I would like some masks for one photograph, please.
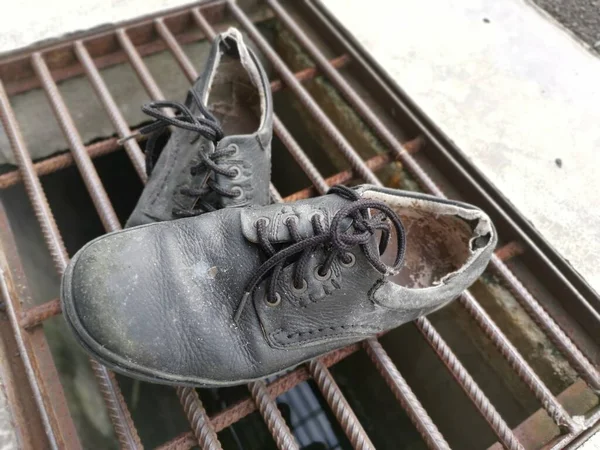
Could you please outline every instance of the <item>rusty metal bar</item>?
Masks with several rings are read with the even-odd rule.
[[[255,402],[251,398],[247,398],[216,414],[210,420],[217,432],[221,431],[257,410]],[[309,379],[310,376],[305,366],[301,366],[278,378],[266,386],[270,395],[275,398],[292,389],[299,384]],[[187,450],[195,446],[197,442],[191,432],[185,432],[156,448],[162,450]],[[361,348],[360,344],[354,344],[344,348],[334,351],[324,356],[320,359],[325,367],[330,367],[350,355],[360,350]]]
[[[319,71],[314,67],[310,67],[297,72],[296,71],[294,75],[298,81],[303,82],[308,81],[313,79],[319,75]],[[349,55],[341,55],[341,56],[334,58],[330,60],[331,65],[337,69],[345,67],[350,61]],[[271,91],[275,93],[283,89],[285,86],[281,79],[276,79],[271,82]],[[194,12],[197,10],[193,10]]]
[[[266,423],[268,428],[275,440],[277,447],[282,450],[301,450],[285,421],[275,402],[268,391],[263,381],[257,381],[249,384],[248,387],[252,397],[259,411]]]
[[[69,260],[65,247],[40,181],[36,174],[23,137],[1,80],[0,81],[0,107],[2,111],[0,115],[5,130],[8,137],[20,172],[25,186],[26,193],[31,200],[35,215],[49,248],[52,259],[59,274],[63,272]]]
[[[428,319],[424,317],[420,317],[415,321],[415,325],[438,356],[443,362],[457,382],[488,423],[489,425],[505,448],[512,450],[524,450],[524,448],[520,443],[510,428],[480,388],[436,330]]]
[[[522,254],[525,252],[525,248],[521,242],[513,241],[496,250],[495,253],[501,261],[505,261]]]
[[[171,32],[165,24],[162,18],[158,18],[154,20],[155,28],[161,37],[163,39],[174,56],[177,62],[190,80],[195,80],[197,76],[197,73],[194,67],[191,63]]]
[[[11,293],[14,289],[10,288],[7,283],[7,275],[3,267],[0,279],[0,292],[5,303],[8,316],[15,335],[19,351],[21,355],[31,389],[44,426],[44,430],[48,438],[50,446],[54,449],[58,449],[64,445],[63,437],[56,417],[50,417],[48,411],[52,409],[51,405],[47,405],[49,399],[43,395],[42,390],[38,382],[30,355],[29,349],[26,346],[24,337],[17,320],[17,314]]]
[[[311,375],[340,424],[353,447],[358,450],[364,450],[375,449],[366,432],[343,395],[339,387],[331,374],[325,365],[319,359],[314,359],[308,364],[308,368]]]
[[[459,297],[459,301],[503,356],[511,367],[530,389],[542,405],[554,422],[561,428],[565,428],[572,433],[579,427],[573,420],[531,367],[477,301],[467,290]]]
[[[394,394],[425,441],[429,448],[437,450],[450,450],[450,447],[433,422],[398,370],[381,345],[374,337],[363,342],[364,346],[369,356],[384,379]]]
[[[74,44],[76,54],[103,105],[118,133],[121,138],[131,135],[131,131],[126,121],[122,115],[118,107],[107,86],[95,65],[90,55],[82,41],[77,40]],[[145,167],[145,159],[137,141],[130,139],[125,142],[124,146],[129,157],[140,179],[145,182],[147,178]]]
[[[206,450],[223,450],[219,441],[215,430],[210,424],[210,420],[195,389],[191,387],[177,387],[177,393],[185,412],[186,416],[190,419],[190,423],[196,439],[201,449]]]
[[[348,160],[350,164],[355,170],[365,181],[377,185],[381,183],[368,168],[361,157],[335,126],[329,118],[315,102],[301,84],[296,79],[294,75],[268,43],[254,25],[237,5],[232,1],[228,1],[227,4],[229,10],[270,62],[288,88],[292,90],[298,99],[319,124],[320,124],[331,139],[334,144]]]
[[[99,177],[87,152],[67,107],[61,95],[41,54],[36,52],[32,56],[32,63],[35,71],[41,82],[60,125],[73,153],[74,159],[94,204],[100,213],[101,219],[105,228],[112,230],[120,227],[117,216],[106,193],[103,188]]]
[[[522,307],[523,307],[538,326],[543,330],[553,343],[561,352],[573,367],[596,393],[600,393],[600,374],[597,369],[566,334],[536,299],[531,294],[527,289],[507,266],[498,257],[494,255],[491,260],[489,268],[497,274],[513,294]]]
[[[42,231],[47,241],[51,243],[51,253],[54,264],[58,268],[64,267],[69,259],[62,251],[52,251],[52,248],[60,249],[65,247],[58,232],[56,224],[50,212],[49,206],[39,179],[35,176],[32,163],[29,157],[24,140],[8,98],[3,84],[0,79],[0,117],[18,164],[23,173],[26,192],[30,198],[38,199],[34,209]],[[5,308],[10,320],[27,374],[29,383],[34,394],[35,400],[50,443],[53,448],[57,448],[64,443],[58,419],[50,416],[49,412],[54,410],[49,403],[48,396],[44,396],[36,375],[30,351],[27,347],[25,334],[19,326],[17,308],[13,305],[11,291],[7,285],[6,279],[8,275],[4,267],[0,279]]]
[[[40,324],[44,321],[61,313],[62,312],[60,300],[58,298],[28,309],[22,312],[20,320],[20,325],[25,329],[30,329]]]
[[[291,21],[289,16],[275,0],[266,0],[272,8],[276,15],[284,22],[313,58],[317,65],[346,99],[371,126],[390,148],[396,152],[401,162],[413,175],[425,190],[439,197],[446,198],[443,192],[410,154],[403,149],[399,148],[396,140],[388,129],[376,116],[366,103],[331,65],[301,29]],[[495,271],[513,293],[515,297],[536,323],[546,334],[592,389],[600,393],[600,375],[598,371],[576,345],[563,331],[539,303],[498,257],[493,257],[490,264],[490,268]],[[309,7],[314,8],[312,4],[308,2]]]
[[[423,317],[415,322],[416,326],[423,334],[438,356],[444,363],[458,383],[488,423],[501,442],[510,450],[524,450],[506,423],[489,400],[454,354],[449,347],[427,319]],[[319,182],[316,186],[325,186],[316,188],[320,194],[324,194],[330,185],[317,170],[315,175]],[[415,408],[408,413],[417,416],[422,412],[426,414],[423,408]],[[423,427],[422,432],[427,433],[427,427]],[[430,435],[425,439],[435,440]],[[405,401],[406,405],[410,407],[410,402]],[[425,422],[429,421],[433,424],[427,416]],[[403,390],[410,389],[407,385]],[[384,352],[383,347],[378,352]]]
[[[376,132],[393,150],[401,161],[413,174],[426,189],[438,196],[446,198],[441,190],[400,144],[364,101],[333,67],[316,46],[295,23],[276,0],[266,0],[276,14],[291,31],[315,61],[317,65],[347,100]],[[585,357],[547,314],[539,304],[518,281],[499,258],[494,256],[490,265],[503,275],[504,280],[520,295],[522,303],[526,303],[533,315],[534,320],[538,319],[543,330],[550,331],[550,339],[558,341],[557,346],[565,351],[565,355],[593,388],[597,387],[599,382],[598,373]],[[548,396],[549,391],[539,379],[527,377],[525,381],[544,405],[551,406],[550,414],[559,426],[566,426],[570,430],[576,425],[552,395]],[[510,345],[509,341],[503,334],[499,334],[499,329],[490,324],[483,328],[493,341],[501,346]],[[522,378],[526,372],[536,373],[521,359],[514,367]],[[466,291],[467,298],[477,301]],[[467,308],[470,312],[474,310]]]
[[[430,448],[439,449],[449,448],[443,437],[404,379],[377,339],[373,338],[363,342],[369,355],[403,407],[411,420]],[[313,175],[317,181],[316,185],[320,194],[324,194],[328,188],[328,184],[316,167]],[[467,372],[457,360],[454,368],[460,371],[461,379],[467,378]],[[335,415],[341,423],[344,416]],[[480,397],[489,402],[480,390]],[[490,423],[498,423],[498,420],[489,420]],[[361,430],[355,430],[350,431],[360,434]],[[446,345],[443,341],[438,335],[439,340],[442,344]],[[493,408],[484,412],[495,412]],[[323,391],[325,396],[331,393]],[[521,450],[520,447],[510,447],[516,449]],[[340,409],[344,404],[339,402]],[[502,420],[497,413],[497,419]],[[364,438],[367,435],[363,432]]]
[[[66,152],[43,160],[33,164],[34,173],[39,176],[46,175],[71,166],[75,163],[71,152]],[[92,159],[111,153],[117,150],[121,147],[116,138],[109,138],[86,146],[86,150]],[[20,170],[17,169],[0,175],[0,189],[4,189],[23,181],[23,176]]]
[[[43,176],[68,167],[74,164],[74,159],[72,153],[68,152],[45,159],[34,164],[35,173],[39,176]],[[133,55],[130,61],[136,72],[140,80],[151,97],[156,100],[163,98],[162,93],[149,73],[146,66],[141,60],[137,61]],[[122,147],[117,138],[109,138],[86,146],[86,150],[92,159],[114,152]],[[22,176],[19,170],[14,170],[0,175],[0,189],[5,189],[14,185],[22,181]],[[274,124],[276,132],[282,141],[289,144],[288,147],[294,144],[285,137],[290,134],[282,126]],[[315,69],[311,68],[296,73],[297,77],[304,81],[312,79],[316,74]],[[342,56],[331,61],[341,63],[348,57]],[[278,84],[278,80],[274,80],[271,85]],[[300,152],[295,152],[292,156],[300,155]],[[135,133],[137,129],[132,129],[130,133]],[[141,66],[136,66],[137,63],[141,63]],[[276,117],[275,121],[281,123]],[[296,160],[301,164],[300,159]],[[136,48],[132,47],[134,52]]]
[[[125,52],[131,64],[143,85],[152,99],[161,99],[164,97],[160,89],[137,50],[131,41],[125,29],[121,28],[116,31],[117,39]]]
[[[105,228],[111,231],[120,228],[118,220],[98,175],[88,155],[73,121],[47,66],[40,53],[33,53],[32,58],[33,67],[42,84],[65,135],[70,144],[74,159],[80,171]],[[95,361],[90,359],[92,368],[100,385],[100,389],[108,409],[110,417],[121,445],[126,448],[141,448],[141,442],[117,383],[112,373]]]
[[[38,220],[47,245],[57,268],[58,273],[62,274],[69,260],[66,250],[40,182],[34,171],[31,159],[18,129],[17,123],[5,93],[3,86],[0,81],[0,94],[3,112],[2,116],[6,127],[12,135],[11,144],[27,187],[27,192]],[[131,417],[114,376],[104,367],[90,358],[90,363],[98,381],[101,393],[108,409],[110,418],[122,447],[134,449],[141,448],[141,444]],[[61,101],[56,86],[52,89],[53,82],[49,72],[39,54],[34,54],[34,59],[42,64],[39,66],[41,82],[51,90],[54,101]],[[64,102],[61,107],[65,107]]]

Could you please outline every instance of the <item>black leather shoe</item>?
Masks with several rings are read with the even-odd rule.
[[[265,205],[270,202],[269,191],[272,127],[272,103],[269,81],[256,56],[244,43],[242,36],[235,28],[216,37],[204,71],[189,91],[185,104],[169,101],[153,101],[141,109],[156,120],[140,130],[140,134],[150,134],[146,147],[146,163],[149,180],[134,211],[127,222],[126,227],[196,215],[225,207],[245,206],[252,204]],[[159,148],[160,137],[170,126],[173,131],[164,147]]]
[[[364,185],[354,189],[335,187],[327,195],[294,203],[245,208],[227,208],[197,217],[151,224],[104,235],[86,245],[74,256],[63,278],[61,294],[64,314],[84,348],[111,369],[139,378],[160,383],[207,386],[234,385],[272,375],[324,353],[400,325],[446,305],[479,277],[487,264],[497,241],[495,229],[487,215],[473,206],[424,195]]]

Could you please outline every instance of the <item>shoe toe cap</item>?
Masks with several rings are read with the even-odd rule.
[[[223,300],[211,295],[211,277],[190,276],[189,270],[215,275],[207,265],[205,272],[195,264],[191,269],[182,256],[174,260],[169,254],[169,249],[177,251],[178,242],[170,242],[168,236],[157,236],[160,226],[152,225],[105,236],[87,245],[74,258],[64,278],[61,296],[66,316],[81,342],[88,351],[117,371],[159,382],[187,382],[198,384],[224,379],[228,376],[244,376],[238,372],[246,364],[239,337],[231,331],[231,312]]]

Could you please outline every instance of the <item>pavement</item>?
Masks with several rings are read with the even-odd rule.
[[[546,11],[565,27],[570,30],[583,41],[600,53],[600,0],[570,0],[566,2],[563,0],[536,0],[535,2],[538,6]]]

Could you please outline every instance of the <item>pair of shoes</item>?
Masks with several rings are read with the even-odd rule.
[[[214,387],[241,384],[273,375],[322,354],[391,329],[444,306],[475,281],[487,265],[498,238],[488,215],[471,205],[420,194],[366,185],[350,188],[336,185],[325,196],[284,204],[269,204],[270,146],[272,131],[272,104],[268,80],[258,60],[235,29],[218,36],[204,72],[191,89],[185,104],[157,101],[143,108],[156,120],[141,131],[150,134],[146,150],[150,179],[125,229],[102,236],[87,244],[74,256],[63,277],[61,296],[64,314],[82,346],[97,360],[115,371],[144,380],[166,384]],[[174,131],[160,152],[159,136],[170,125]]]

